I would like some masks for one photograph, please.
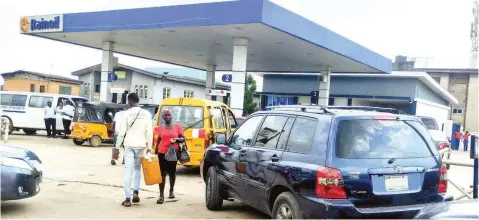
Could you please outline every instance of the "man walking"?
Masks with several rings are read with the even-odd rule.
[[[71,101],[66,101],[66,105],[64,106],[62,111],[63,119],[62,119],[64,130],[64,135],[63,139],[68,139],[68,136],[66,136],[71,134],[70,127],[73,117],[75,109],[72,105]]]
[[[132,202],[135,203],[140,203],[139,193],[141,165],[140,159],[146,152],[150,152],[152,148],[153,131],[152,128],[152,118],[150,113],[146,110],[140,108],[138,104],[140,99],[136,93],[130,93],[127,98],[128,104],[131,108],[123,112],[119,126],[115,148],[115,159],[118,159],[120,146],[124,146],[125,171],[124,184],[125,196],[126,198],[122,205],[126,207],[130,207]],[[132,176],[134,185],[133,199],[131,195],[131,186]]]
[[[56,136],[56,125],[55,110],[52,106],[52,102],[48,100],[47,104],[48,105],[44,107],[44,119],[47,132],[47,138],[55,138]]]

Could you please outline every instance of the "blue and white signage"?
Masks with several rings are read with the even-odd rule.
[[[63,15],[45,15],[43,16],[36,16],[22,17],[20,20],[20,29],[21,33],[35,33],[58,32],[62,32],[63,30]]]
[[[232,81],[232,74],[225,74],[223,75],[222,76],[222,81],[227,83],[231,83]]]

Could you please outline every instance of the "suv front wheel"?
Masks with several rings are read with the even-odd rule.
[[[296,200],[292,193],[288,192],[282,192],[276,199],[273,207],[272,216],[273,219],[301,219],[303,218],[299,205]]]
[[[205,202],[206,202],[206,207],[210,210],[217,210],[221,209],[223,202],[223,200],[220,195],[220,185],[216,170],[217,169],[213,166],[209,168],[207,174]]]

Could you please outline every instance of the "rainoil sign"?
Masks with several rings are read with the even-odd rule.
[[[22,33],[30,33],[53,32],[59,32],[63,31],[63,15],[47,15],[45,16],[38,16],[26,17],[22,17],[20,23],[21,27],[20,28]]]

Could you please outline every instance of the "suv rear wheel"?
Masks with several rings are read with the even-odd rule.
[[[206,205],[209,210],[217,210],[221,209],[223,202],[223,200],[220,195],[220,185],[218,177],[216,172],[216,168],[213,166],[208,169],[206,185],[206,189],[205,192],[206,192],[205,199]]]
[[[303,217],[300,210],[299,205],[291,192],[282,192],[276,199],[273,207],[272,216],[273,219],[302,219]]]

